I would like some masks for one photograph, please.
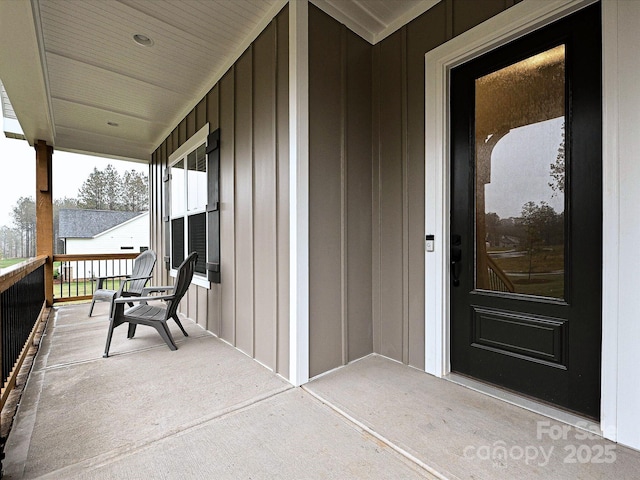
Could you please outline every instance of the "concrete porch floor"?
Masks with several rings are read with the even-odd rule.
[[[455,384],[435,378],[382,357],[372,355],[296,388],[190,321],[182,321],[190,336],[185,339],[174,324],[171,328],[179,348],[170,352],[154,329],[139,327],[135,339],[127,341],[125,325],[115,330],[109,359],[102,358],[107,328],[107,304],[96,305],[97,316],[87,318],[88,304],[59,308],[49,323],[6,445],[5,478],[124,479],[398,479],[427,478],[476,479],[550,478],[567,479],[635,479],[640,471],[640,453],[597,437],[589,438],[582,431]]]

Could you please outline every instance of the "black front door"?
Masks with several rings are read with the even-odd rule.
[[[602,190],[601,185],[601,47],[600,6],[596,4],[454,69],[451,73],[451,164],[452,172],[451,225],[451,370],[593,418],[599,418],[600,402],[601,333]]]

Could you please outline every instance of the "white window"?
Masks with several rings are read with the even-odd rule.
[[[169,157],[170,181],[170,240],[171,274],[174,276],[179,265],[191,252],[196,251],[198,255],[193,282],[200,285],[208,287],[209,283],[206,278],[207,242],[207,215],[206,211],[207,199],[207,169],[206,144],[209,128],[207,124]]]

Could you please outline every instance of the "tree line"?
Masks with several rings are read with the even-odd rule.
[[[562,245],[564,241],[564,212],[558,213],[544,201],[537,203],[531,201],[523,204],[520,217],[503,219],[494,212],[485,214],[486,241],[488,247],[493,249],[508,247],[532,252],[536,248],[555,245]]]
[[[104,170],[99,170],[95,167],[78,191],[77,198],[69,198],[55,199],[53,204],[54,238],[54,251],[58,254],[59,211],[63,209],[85,209],[131,211],[144,211],[148,209],[148,178],[146,174],[133,170],[127,170],[121,176],[110,163]],[[36,236],[36,208],[33,196],[19,198],[10,213],[13,222],[12,226],[0,226],[0,258],[7,258],[30,257],[35,256],[36,248],[35,240]]]

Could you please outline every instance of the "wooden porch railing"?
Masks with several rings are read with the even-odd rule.
[[[134,260],[140,253],[121,253],[117,254],[66,254],[53,256],[53,273],[54,277],[53,288],[53,304],[65,302],[88,300],[92,298],[97,278],[103,276],[123,276],[131,274]],[[118,289],[120,282],[116,279],[112,279],[102,288]]]
[[[16,378],[37,329],[38,324],[46,312],[45,289],[45,266],[48,256],[41,256],[26,261],[6,269],[0,275],[0,364],[2,375],[2,387],[0,397],[0,410],[4,405],[10,392],[15,385]]]
[[[490,290],[495,291],[510,292],[514,292],[515,288],[512,282],[504,272],[489,255],[486,255]]]

